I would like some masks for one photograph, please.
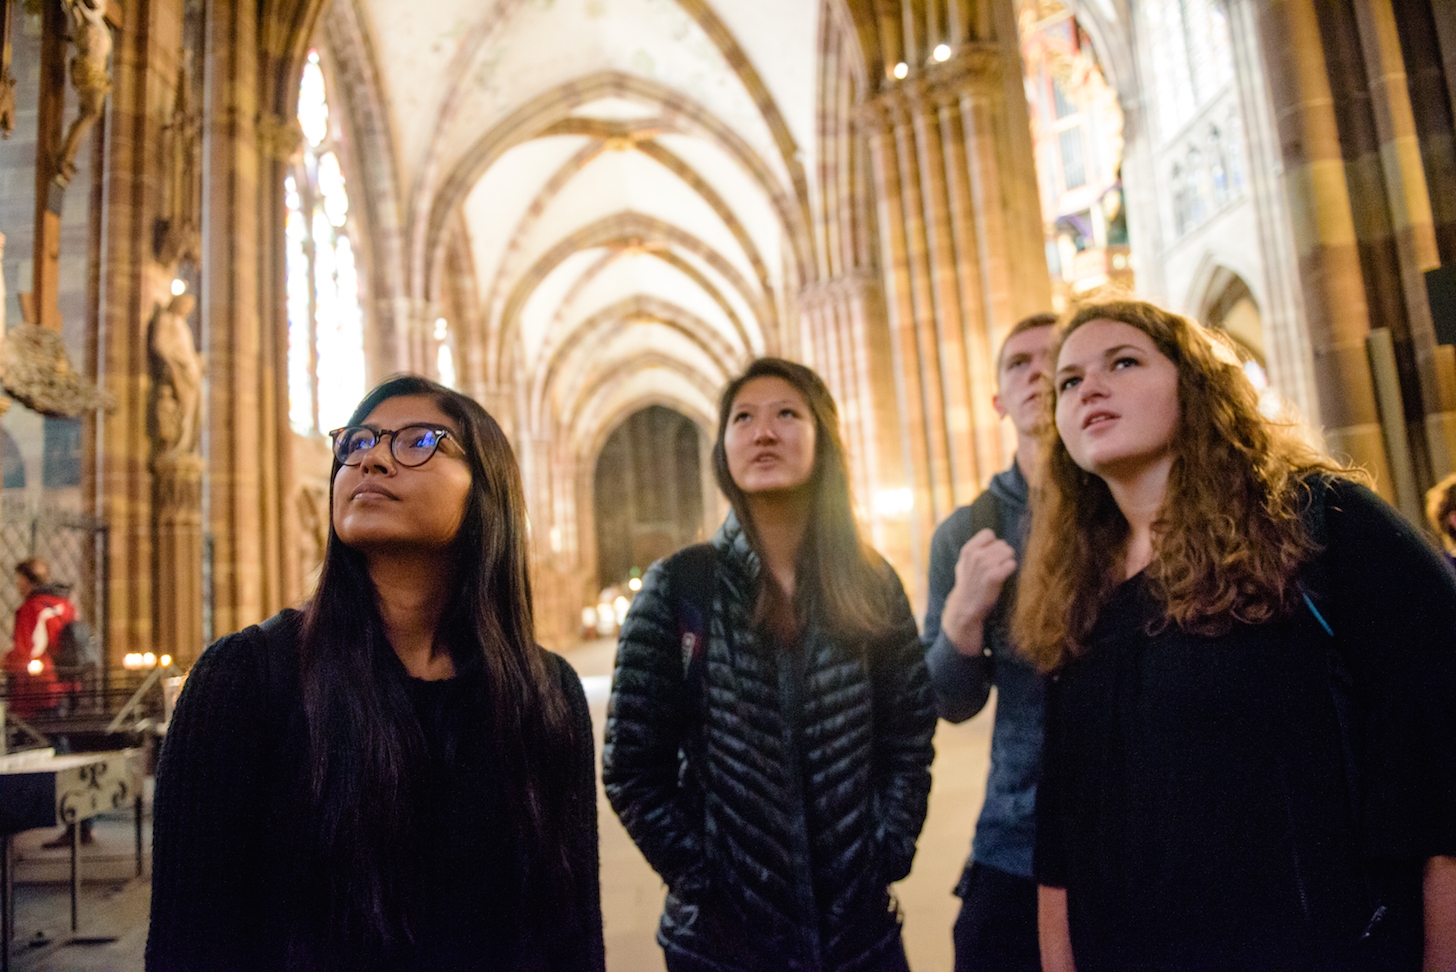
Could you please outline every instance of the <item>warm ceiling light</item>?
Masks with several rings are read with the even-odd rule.
[[[894,78],[902,80],[908,76],[909,68],[907,63],[902,61],[896,64],[893,70]]]
[[[179,296],[185,293],[187,286],[186,282],[179,278],[175,278],[171,283],[171,293],[175,296]]]
[[[935,47],[933,51],[933,58],[938,62],[943,62],[949,59],[951,55],[951,48],[945,44],[940,44]]]

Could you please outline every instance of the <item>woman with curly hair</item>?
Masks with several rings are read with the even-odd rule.
[[[1441,481],[1427,493],[1427,518],[1432,528],[1440,539],[1446,559],[1452,568],[1456,570],[1456,474],[1452,474]]]
[[[1045,478],[1036,497],[1015,622],[1016,642],[1050,673],[1045,760],[1038,801],[1036,863],[1044,966],[1052,972],[1115,970],[1419,970],[1456,969],[1456,579],[1420,535],[1353,476],[1259,414],[1256,395],[1231,353],[1207,330],[1149,304],[1129,301],[1088,306],[1073,315],[1059,334]]]

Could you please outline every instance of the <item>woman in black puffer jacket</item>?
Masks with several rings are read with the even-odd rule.
[[[604,778],[609,799],[633,839],[670,888],[658,935],[670,972],[907,972],[899,922],[887,885],[908,875],[928,802],[935,709],[911,610],[893,569],[860,540],[852,514],[836,407],[821,379],[806,367],[778,359],[760,359],[723,391],[714,456],[716,477],[734,509],[712,543],[689,549],[651,567],[622,629],[606,730]]]

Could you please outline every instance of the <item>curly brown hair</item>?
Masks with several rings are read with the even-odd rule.
[[[1451,515],[1456,512],[1456,473],[1443,479],[1427,493],[1427,517],[1431,526],[1439,536],[1443,545],[1448,552],[1456,553],[1456,528],[1451,525]]]
[[[1288,614],[1298,597],[1295,574],[1319,551],[1301,516],[1308,503],[1307,476],[1319,471],[1348,477],[1349,472],[1303,443],[1292,426],[1271,422],[1258,411],[1258,396],[1230,347],[1215,333],[1149,302],[1121,300],[1083,305],[1060,327],[1052,353],[1054,360],[1067,336],[1091,320],[1114,320],[1139,329],[1177,367],[1179,415],[1173,442],[1174,457],[1163,507],[1154,524],[1154,556],[1146,572],[1152,593],[1165,605],[1166,621],[1192,633],[1214,635],[1226,633],[1235,622],[1260,623]],[[1021,571],[1013,633],[1022,650],[1043,670],[1051,670],[1083,651],[1103,603],[1122,579],[1119,553],[1124,549],[1130,528],[1103,479],[1076,466],[1050,420],[1042,436],[1047,464],[1033,500],[1028,548]],[[1055,412],[1055,388],[1047,406]]]

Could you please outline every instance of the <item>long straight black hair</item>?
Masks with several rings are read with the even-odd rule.
[[[793,611],[801,623],[811,600],[817,604],[824,625],[837,636],[875,641],[889,631],[891,579],[889,565],[863,541],[853,512],[845,449],[839,431],[839,413],[831,393],[821,377],[807,366],[781,358],[765,357],[752,361],[746,370],[726,385],[720,397],[718,429],[713,452],[714,474],[754,549],[762,549],[745,494],[733,480],[727,461],[725,440],[735,398],[751,380],[768,377],[781,378],[804,397],[815,424],[815,456],[810,480],[806,487],[811,494],[809,522],[798,556]],[[755,612],[755,623],[766,623],[777,590],[761,582]]]
[[[305,847],[326,928],[305,950],[322,952],[341,967],[353,957],[378,957],[416,935],[414,906],[427,875],[420,873],[409,812],[424,751],[424,738],[384,633],[365,557],[339,540],[331,521],[318,589],[305,610],[299,657],[309,742],[308,798],[311,804]],[[417,375],[390,377],[364,397],[348,422],[356,426],[384,401],[401,396],[426,396],[456,423],[473,479],[455,546],[457,581],[455,590],[439,592],[447,600],[439,630],[462,677],[469,672],[484,682],[484,708],[469,722],[484,731],[483,747],[498,779],[507,832],[500,835],[519,871],[515,899],[524,910],[563,893],[571,878],[566,849],[573,727],[566,699],[534,640],[524,492],[516,457],[498,423],[473,399]],[[342,467],[335,461],[330,483]]]

